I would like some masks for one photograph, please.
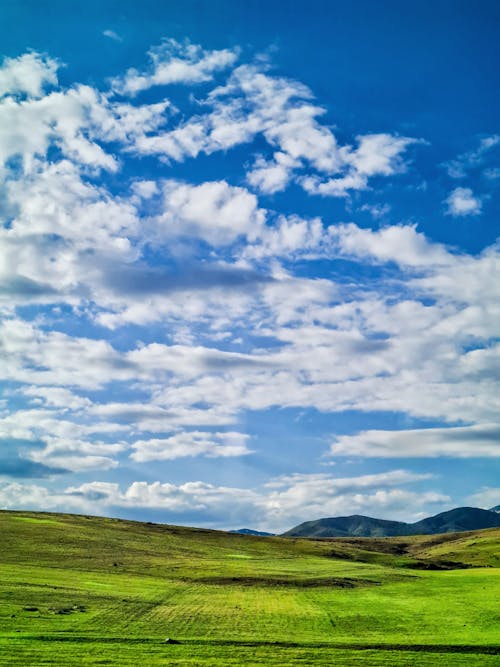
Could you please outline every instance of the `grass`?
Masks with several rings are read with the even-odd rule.
[[[498,565],[499,529],[451,535],[403,538],[314,540],[267,538],[91,517],[23,512],[0,512],[2,547],[0,554],[0,665],[138,665],[247,665],[498,665],[498,635],[500,576]],[[165,644],[167,636],[181,643]]]

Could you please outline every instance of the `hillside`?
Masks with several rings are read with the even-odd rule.
[[[415,534],[433,534],[474,530],[496,527],[500,526],[500,516],[497,514],[488,510],[469,507],[462,507],[438,514],[432,517],[427,518],[410,525]]]
[[[312,664],[320,666],[379,665],[495,665],[498,652],[495,617],[499,588],[499,529],[425,537],[308,540],[253,536],[181,527],[73,515],[0,511],[1,548],[0,555],[0,664],[12,667],[104,665],[134,667],[141,662],[149,666],[280,665]]]
[[[284,533],[284,537],[307,537],[311,538],[356,536],[363,537],[382,537],[416,535],[427,535],[500,527],[500,515],[492,511],[467,507],[461,507],[412,523],[382,520],[364,516],[356,515],[345,517],[327,518],[305,522]]]
[[[312,538],[331,537],[360,536],[367,537],[377,537],[396,536],[408,534],[408,524],[401,522],[378,519],[360,515],[354,515],[346,517],[328,518],[305,522],[291,529],[283,534],[284,537],[308,537]]]

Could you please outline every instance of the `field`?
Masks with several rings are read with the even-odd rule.
[[[254,537],[211,531],[71,515],[0,511],[1,546],[0,557],[0,664],[12,666],[57,665],[68,667],[79,665],[180,665],[336,665],[402,665],[500,665],[499,605],[500,593],[500,530],[494,529],[449,535],[405,538],[312,540]]]

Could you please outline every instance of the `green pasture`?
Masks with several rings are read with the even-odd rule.
[[[498,650],[500,643],[500,571],[497,567],[500,529],[422,538],[307,540],[257,537],[80,516],[0,512],[0,665],[40,665],[248,665],[500,665]]]

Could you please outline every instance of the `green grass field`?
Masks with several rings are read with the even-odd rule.
[[[0,511],[1,546],[0,557],[0,664],[24,667],[39,665],[180,665],[332,665],[341,667],[349,665],[499,665],[500,529],[450,535],[405,538],[313,540],[253,537],[210,531],[80,516]],[[179,643],[165,643],[167,637]]]

